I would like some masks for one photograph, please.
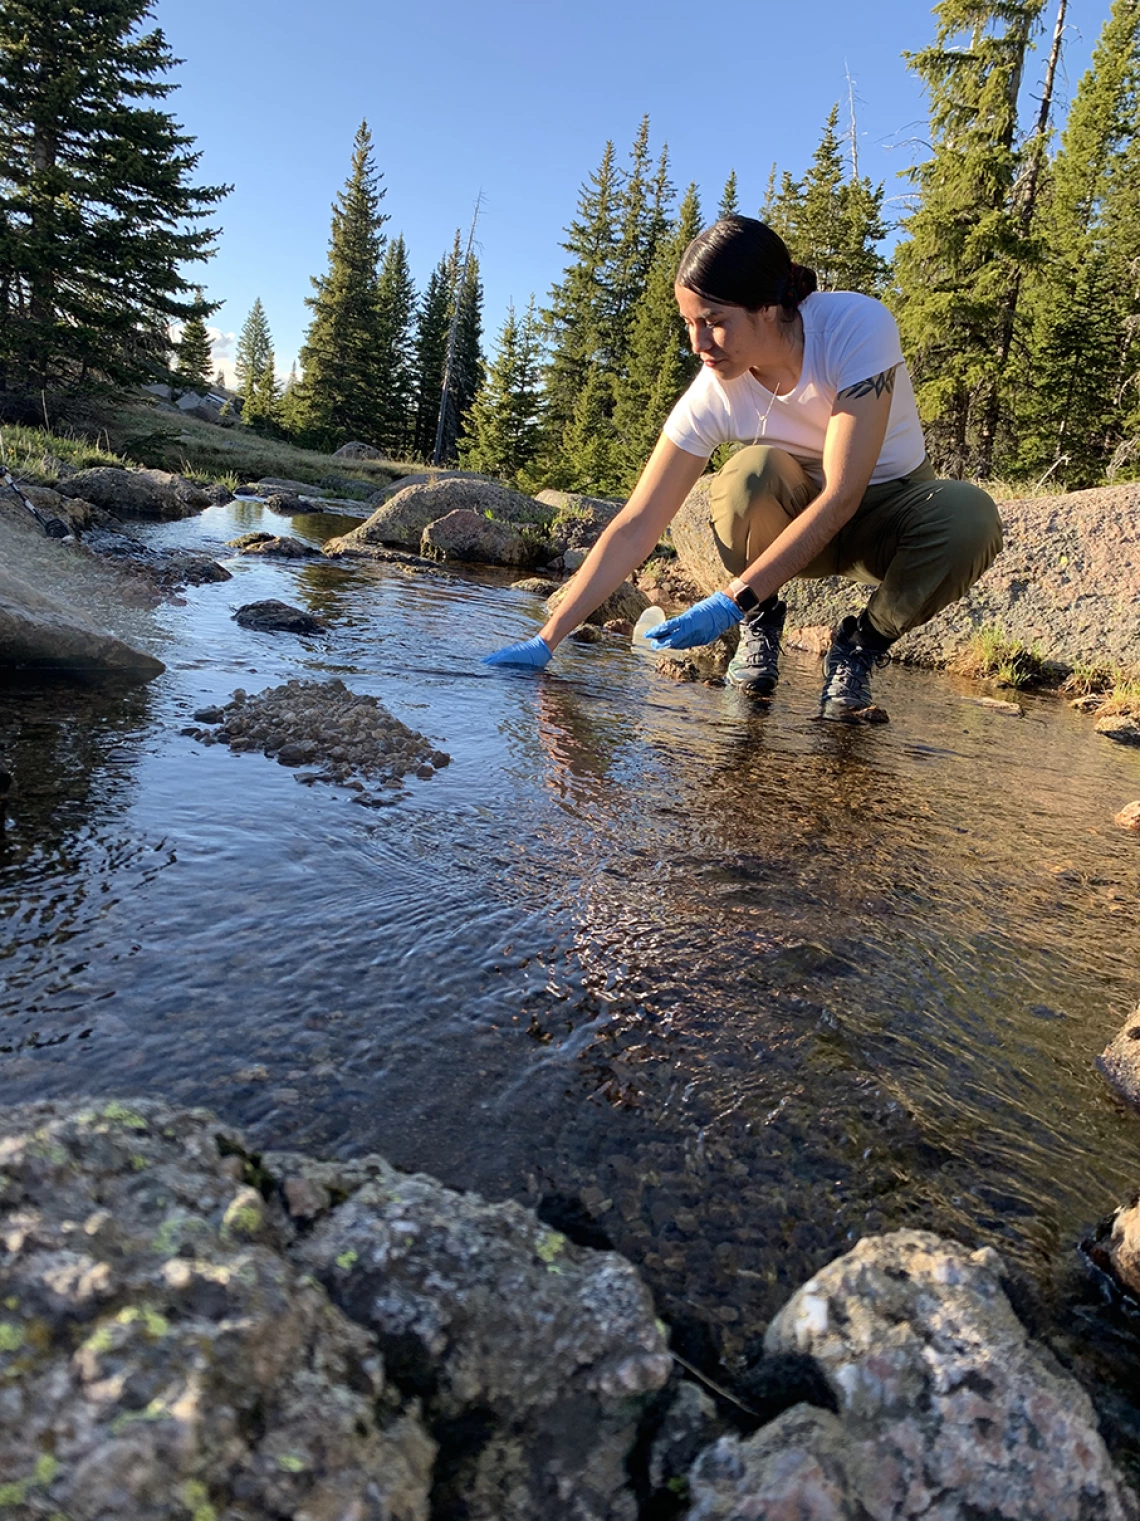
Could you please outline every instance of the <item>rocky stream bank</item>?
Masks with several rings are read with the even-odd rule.
[[[1013,1313],[1001,1258],[915,1230],[864,1239],[798,1290],[770,1324],[747,1383],[734,1393],[691,1378],[669,1351],[670,1334],[633,1266],[613,1252],[581,1246],[515,1202],[493,1203],[396,1170],[380,1156],[330,1163],[287,1151],[260,1154],[208,1112],[142,1101],[34,1104],[9,1111],[0,1124],[0,1502],[15,1521],[67,1516],[74,1521],[260,1521],[271,1516],[304,1521],[545,1521],[618,1521],[688,1515],[701,1521],[899,1521],[912,1517],[1025,1521],[1131,1521],[1138,1505],[1108,1456],[1088,1396]]]

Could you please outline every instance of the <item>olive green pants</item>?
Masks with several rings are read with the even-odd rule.
[[[992,563],[1002,546],[1002,527],[992,498],[972,483],[939,479],[926,461],[905,478],[870,486],[852,518],[800,576],[817,578],[839,575],[877,587],[866,606],[871,625],[886,638],[893,639],[924,623],[961,597]],[[729,573],[740,576],[819,492],[819,488],[789,452],[769,446],[756,445],[739,450],[713,479],[710,492],[712,527],[721,558]]]

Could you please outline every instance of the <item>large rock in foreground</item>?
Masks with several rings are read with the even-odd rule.
[[[158,470],[130,470],[113,467],[96,467],[81,471],[59,482],[57,489],[61,495],[81,498],[120,517],[167,520],[187,517],[211,505],[212,499],[206,491],[182,476]]]
[[[367,1333],[353,1324],[282,1255],[282,1224],[257,1190],[244,1182],[240,1146],[204,1111],[177,1111],[156,1103],[109,1103],[82,1110],[43,1103],[4,1116],[0,1163],[6,1256],[0,1263],[0,1365],[0,1469],[19,1517],[66,1515],[76,1521],[184,1521],[191,1516],[358,1518],[426,1521],[434,1447],[413,1407],[404,1408]]]
[[[538,503],[533,499],[492,482],[470,477],[453,477],[404,487],[379,506],[366,521],[354,530],[327,543],[324,552],[331,554],[367,553],[369,545],[393,546],[418,549],[425,529],[454,510],[465,509],[503,523],[544,526],[554,517],[554,509]]]
[[[637,1509],[625,1464],[648,1398],[667,1381],[670,1363],[648,1292],[623,1258],[574,1246],[516,1204],[491,1205],[423,1176],[402,1175],[379,1157],[325,1164],[286,1152],[251,1156],[240,1136],[203,1111],[142,1102],[32,1105],[5,1112],[0,1125],[0,1489],[16,1521],[62,1514],[76,1521],[178,1521],[210,1515],[232,1521],[427,1521],[524,1521],[563,1516],[580,1521],[634,1521]]]
[[[1111,1466],[1089,1397],[1044,1349],[1032,1343],[1001,1288],[1002,1262],[992,1248],[974,1251],[924,1232],[905,1231],[865,1240],[810,1279],[775,1317],[765,1337],[765,1351],[806,1353],[816,1358],[836,1396],[847,1449],[845,1468],[863,1511],[833,1510],[835,1516],[866,1514],[877,1521],[923,1516],[938,1521],[976,1521],[981,1516],[1026,1521],[1136,1521],[1135,1499]]]
[[[997,501],[1006,540],[1003,554],[964,598],[900,640],[893,650],[899,657],[938,667],[962,655],[980,627],[1000,628],[1006,637],[1037,648],[1042,657],[1067,665],[1112,663],[1125,667],[1140,665],[1140,627],[1134,598],[1140,581],[1140,483],[1055,496]],[[721,563],[709,521],[709,475],[697,482],[673,524],[672,534],[682,568],[706,595],[723,586],[728,576]],[[870,589],[839,578],[789,581],[784,593],[789,605],[788,631],[831,626],[865,603]]]
[[[147,682],[166,670],[161,661],[98,629],[72,607],[58,603],[8,571],[0,568],[0,670],[46,671],[83,676],[109,676],[133,682]]]

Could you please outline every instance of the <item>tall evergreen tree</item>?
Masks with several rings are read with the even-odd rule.
[[[881,213],[883,190],[866,179],[847,178],[837,130],[838,104],[830,111],[819,145],[803,181],[796,182],[786,173],[770,214],[770,223],[786,241],[795,260],[816,270],[821,290],[857,290],[865,294],[877,294],[885,287],[889,266],[876,247],[887,234]]]
[[[561,246],[570,256],[561,280],[551,290],[549,306],[543,313],[550,356],[545,375],[548,445],[553,453],[560,446],[563,431],[572,419],[589,370],[602,363],[612,345],[609,328],[613,305],[611,266],[618,236],[617,221],[620,214],[619,185],[612,142],[607,141],[600,164],[580,191],[576,216],[567,230],[567,239]]]
[[[415,399],[412,452],[417,459],[430,460],[434,450],[450,321],[451,300],[449,262],[446,256],[432,273],[420,305],[416,327],[414,371]]]
[[[355,136],[349,179],[333,206],[327,273],[312,280],[314,295],[305,300],[314,314],[300,354],[303,373],[299,399],[304,432],[312,442],[330,445],[347,438],[370,439],[382,411],[378,351],[378,267],[384,243],[382,228],[388,217],[379,210],[385,192],[373,161],[373,141],[365,121]]]
[[[496,355],[468,413],[465,442],[459,447],[463,467],[495,476],[525,488],[532,484],[527,473],[538,453],[540,418],[540,370],[539,335],[533,296],[521,321],[511,305],[498,338]]]
[[[927,439],[939,467],[952,473],[988,473],[991,464],[982,426],[992,392],[1004,382],[999,338],[1008,286],[1034,259],[1036,250],[1017,216],[1012,197],[1018,169],[1018,104],[1027,52],[1045,0],[942,0],[935,9],[937,25],[934,43],[908,60],[923,81],[930,100],[932,155],[909,173],[920,194],[917,208],[904,224],[910,236],[896,251],[897,312]]]
[[[275,431],[280,425],[281,388],[277,379],[273,350],[270,349],[259,373],[252,381],[248,387],[242,413],[242,422],[265,431]]]
[[[736,172],[734,168],[730,172],[723,189],[717,215],[717,220],[740,213],[739,208]]]
[[[402,458],[411,446],[415,411],[415,384],[414,325],[416,297],[404,240],[402,234],[388,243],[377,286],[379,387],[382,405],[374,442],[394,458]]]
[[[0,11],[0,386],[22,390],[107,382],[124,385],[162,376],[171,351],[170,325],[217,309],[202,306],[185,266],[210,258],[216,233],[202,225],[228,188],[195,186],[191,180],[201,155],[162,103],[175,87],[166,77],[176,65],[161,30],[143,30],[151,18],[152,0],[6,0]]]
[[[654,179],[650,177],[649,118],[647,114],[642,120],[630,152],[630,167],[624,176],[617,199],[617,235],[607,281],[610,296],[608,318],[603,328],[603,345],[598,359],[615,377],[622,373],[626,364],[633,311],[644,290],[658,243],[667,229],[673,191],[668,176],[667,150],[662,153]]]
[[[273,343],[265,311],[259,296],[250,310],[239,334],[235,352],[236,389],[244,396],[251,389],[257,378],[264,370],[266,359],[272,350]]]
[[[551,476],[552,482],[559,488],[604,495],[618,489],[622,478],[621,449],[613,418],[615,400],[613,375],[595,362],[589,366],[571,418],[562,435],[560,449]]]
[[[680,317],[674,292],[676,273],[686,246],[702,229],[697,185],[690,184],[681,202],[677,221],[669,236],[660,243],[647,283],[633,315],[628,371],[618,388],[615,407],[617,489],[629,489],[634,484],[650,453],[669,411],[696,373],[699,363],[689,344],[686,329]]]
[[[200,309],[190,316],[184,324],[177,345],[177,371],[180,384],[193,391],[204,391],[209,388],[212,363],[212,348],[208,330]]]
[[[1028,336],[1019,375],[1017,470],[1038,476],[1046,472],[1061,485],[1080,486],[1096,483],[1130,429],[1129,408],[1120,380],[1134,372],[1139,308],[1134,297],[1136,259],[1140,251],[1140,187],[1135,146],[1140,126],[1140,0],[1115,0],[1071,107],[1059,151],[1048,176],[1041,219],[1045,259],[1027,281]]]

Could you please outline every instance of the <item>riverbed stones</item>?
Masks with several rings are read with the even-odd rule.
[[[1099,719],[1095,726],[1095,732],[1117,743],[1133,746],[1140,745],[1140,721],[1127,715],[1111,715]]]
[[[278,599],[265,599],[240,606],[233,615],[234,619],[240,626],[259,632],[287,632],[297,634],[322,634],[327,632],[326,626],[310,614]]]
[[[363,524],[325,545],[325,552],[332,554],[367,554],[369,546],[376,545],[418,549],[425,529],[455,510],[462,509],[505,524],[545,526],[553,516],[553,510],[520,493],[481,478],[465,476],[452,476],[403,487],[381,504]]]
[[[766,1352],[801,1352],[815,1357],[836,1397],[850,1456],[847,1463],[859,1501],[874,1521],[922,1515],[944,1521],[972,1521],[982,1514],[1028,1521],[1135,1521],[1135,1499],[1110,1464],[1088,1396],[1044,1349],[1032,1343],[1002,1290],[1002,1259],[990,1248],[974,1251],[926,1232],[904,1231],[865,1239],[808,1281],[776,1316],[765,1335]]]
[[[523,591],[545,599],[553,594],[561,584],[555,580],[539,576],[534,576],[521,579],[512,583],[512,589]]]
[[[560,1515],[587,1521],[632,1521],[637,1514],[625,1466],[647,1398],[666,1383],[672,1366],[650,1296],[630,1264],[615,1254],[579,1248],[516,1203],[490,1204],[470,1194],[459,1194],[424,1176],[406,1177],[387,1168],[318,1222],[294,1253],[341,1309],[375,1336],[393,1380],[422,1397],[424,1414],[450,1458],[446,1485],[434,1492],[439,1514],[479,1521],[527,1521]],[[264,1160],[277,1173],[290,1171],[273,1155]]]
[[[511,524],[490,519],[466,508],[460,508],[427,525],[423,531],[420,544],[421,553],[427,558],[494,565],[512,566],[523,565],[534,557],[523,534]]]
[[[325,1292],[284,1255],[290,1229],[283,1210],[246,1181],[241,1141],[204,1111],[174,1109],[158,1102],[96,1102],[88,1106],[44,1103],[8,1110],[0,1120],[0,1241],[0,1493],[14,1518],[68,1516],[77,1521],[186,1521],[191,1516],[427,1519],[435,1447],[416,1411],[389,1380],[373,1338],[331,1304]]]
[[[235,548],[239,554],[277,558],[295,559],[319,557],[319,550],[293,537],[285,535],[278,536],[263,532],[255,532],[242,535],[239,539],[229,542],[229,547]]]
[[[1140,1006],[1138,1006],[1114,1038],[1096,1060],[1096,1066],[1112,1088],[1130,1103],[1140,1107]]]
[[[61,495],[80,498],[120,517],[163,520],[178,519],[192,515],[211,504],[211,499],[204,489],[182,476],[159,470],[129,470],[116,467],[102,466],[80,471],[57,484]]]
[[[450,763],[450,756],[394,717],[374,696],[354,693],[338,677],[326,682],[293,680],[250,697],[240,688],[226,706],[210,709],[219,717],[198,721],[215,726],[189,732],[203,744],[225,743],[238,752],[258,751],[286,766],[317,765],[321,781],[345,783],[355,779],[398,788],[403,777],[412,773],[425,780]],[[360,794],[364,802],[375,801],[366,790]]]
[[[135,683],[150,681],[166,669],[161,661],[102,630],[73,606],[66,606],[34,588],[31,584],[0,566],[0,669],[59,673],[84,677],[107,676]]]
[[[1134,1298],[1140,1299],[1140,1200],[1135,1200],[1115,1212],[1106,1240],[1099,1243],[1108,1263],[1111,1272],[1121,1286]]]
[[[1114,822],[1119,826],[1126,829],[1140,832],[1140,799],[1125,806],[1120,812],[1115,815]]]

